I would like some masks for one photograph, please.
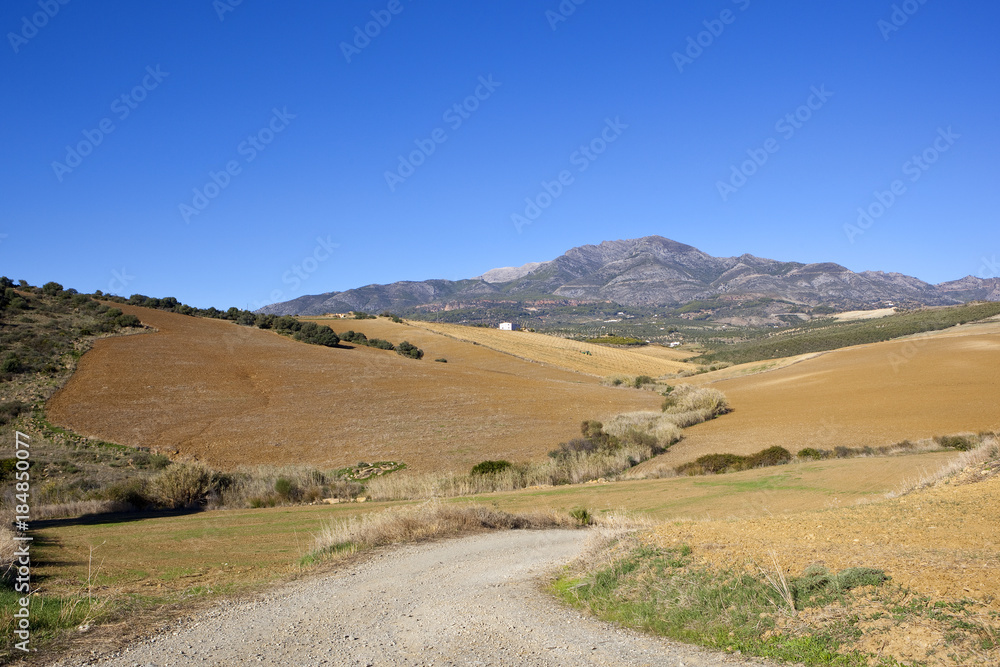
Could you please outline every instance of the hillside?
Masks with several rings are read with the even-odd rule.
[[[763,297],[812,306],[827,304],[844,310],[896,303],[932,305],[961,303],[971,300],[1000,300],[1000,278],[982,279],[970,276],[935,286],[906,275],[876,271],[855,272],[834,263],[807,264],[766,259],[747,254],[725,258],[714,257],[690,246],[655,235],[638,239],[613,241],[573,248],[555,260],[487,271],[481,277],[458,281],[441,280],[407,281],[307,296],[263,307],[265,313],[313,315],[353,311],[432,311],[498,303],[566,304],[584,302],[607,302],[636,307],[676,305],[698,299],[720,298],[734,301]]]
[[[708,383],[726,394],[735,410],[724,418],[686,429],[684,440],[646,466],[687,462],[707,453],[726,452],[748,454],[776,444],[794,452],[806,447],[822,448],[875,446],[951,433],[1000,430],[1000,406],[995,399],[1000,393],[1000,323],[993,320],[897,340],[847,348],[801,358],[797,363],[768,370],[768,364],[749,364],[765,372],[733,378],[735,368],[691,377],[685,382]]]
[[[560,442],[577,436],[582,419],[602,419],[623,411],[658,408],[660,397],[652,392],[601,386],[596,378],[526,361],[422,329],[381,319],[344,322],[339,331],[377,321],[381,335],[396,342],[407,340],[426,351],[423,361],[407,359],[393,352],[363,347],[329,348],[295,342],[274,333],[227,322],[123,305],[121,309],[157,329],[156,333],[100,341],[82,358],[77,372],[48,404],[49,420],[85,435],[201,459],[217,466],[308,464],[333,467],[374,460],[401,460],[416,470],[466,470],[487,458],[524,459],[542,457]],[[449,363],[434,363],[435,358],[447,358]]]

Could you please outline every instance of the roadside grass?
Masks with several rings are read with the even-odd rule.
[[[879,658],[856,650],[844,649],[845,639],[842,635],[850,632],[850,628],[831,628],[809,634],[795,635],[775,632],[776,618],[796,614],[784,597],[766,578],[730,570],[713,570],[697,565],[690,548],[685,545],[664,549],[643,545],[637,538],[628,538],[603,555],[604,562],[588,567],[586,572],[568,570],[552,583],[552,590],[561,599],[578,608],[586,609],[602,619],[708,648],[813,665],[836,665],[846,667],[892,666],[901,664],[890,658]],[[851,577],[841,573],[840,597],[846,596]],[[858,578],[853,582],[873,582],[878,578],[872,574],[868,579]],[[789,581],[793,591],[804,579],[800,578]]]

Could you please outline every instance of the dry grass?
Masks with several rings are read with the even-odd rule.
[[[609,347],[524,331],[513,332],[481,327],[469,327],[451,324],[411,321],[411,325],[461,340],[467,341],[527,360],[548,364],[556,367],[597,376],[625,375],[629,376],[648,375],[653,377],[674,374],[695,368],[681,360],[688,355],[657,346],[647,346],[648,350]]]
[[[906,482],[897,489],[886,494],[886,498],[896,498],[934,486],[963,472],[980,467],[992,461],[996,461],[1000,455],[1000,439],[992,435],[986,437],[982,437],[976,447],[968,451],[963,452],[944,466],[917,479]]]
[[[482,475],[447,473],[410,473],[396,474],[372,480],[367,486],[367,492],[372,500],[399,500],[455,497],[516,490],[531,487],[576,484],[597,479],[611,477],[651,457],[654,453],[650,446],[634,445],[597,453],[573,452],[562,456],[518,465],[498,473]]]
[[[374,348],[332,349],[295,342],[271,332],[219,321],[122,306],[159,331],[149,334],[101,340],[81,360],[78,371],[46,406],[51,421],[88,436],[195,458],[220,469],[294,463],[330,469],[370,460],[403,461],[413,470],[466,470],[483,459],[529,460],[543,457],[557,443],[574,437],[583,419],[606,419],[620,412],[657,408],[661,398],[652,392],[602,387],[596,378],[535,363],[387,319],[334,322],[341,333],[349,328],[396,342],[407,340],[425,351],[425,360],[417,361]],[[429,361],[443,356],[449,363]]]
[[[17,547],[14,540],[15,534],[10,528],[5,525],[0,525],[0,572],[6,572],[12,564],[14,560]]]
[[[574,522],[568,517],[549,512],[537,512],[514,514],[479,505],[445,505],[432,501],[413,507],[394,508],[380,512],[328,523],[315,535],[313,557],[334,553],[351,553],[363,549],[490,530],[536,529],[574,526]]]
[[[111,500],[80,500],[53,504],[45,504],[32,508],[32,518],[36,520],[68,518],[94,514],[100,514],[130,511],[136,509],[127,503]]]

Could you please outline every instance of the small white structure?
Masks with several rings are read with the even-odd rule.
[[[515,323],[508,322],[504,322],[499,324],[499,329],[502,330],[513,331],[519,329],[519,326]]]
[[[680,342],[675,342],[670,342],[669,345],[670,348],[678,347],[680,344]]]

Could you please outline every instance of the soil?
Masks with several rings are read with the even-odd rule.
[[[685,439],[645,466],[677,465],[709,453],[750,454],[778,444],[794,453],[805,447],[832,449],[837,446],[857,447],[889,445],[907,439],[915,440],[949,434],[1000,430],[1000,324],[965,325],[944,331],[880,343],[837,350],[802,359],[793,364],[746,376],[712,382],[711,373],[688,380],[693,383],[709,383],[726,394],[734,412],[684,430]],[[773,362],[759,362],[760,368]],[[732,368],[718,373],[733,373]]]
[[[360,346],[346,349],[307,345],[264,330],[137,307],[122,306],[158,332],[98,341],[81,360],[77,371],[47,405],[49,420],[82,434],[132,446],[144,446],[176,456],[196,458],[218,467],[295,464],[339,467],[363,461],[402,461],[412,470],[465,470],[485,459],[523,460],[542,457],[561,442],[579,436],[579,424],[586,419],[604,419],[624,411],[659,408],[660,397],[654,392],[601,386],[596,378],[530,362],[489,349],[383,319],[334,322],[340,331],[378,327],[378,335],[397,343],[405,339],[425,350],[424,360],[407,359],[393,352]],[[447,358],[449,363],[434,363],[435,358]]]

